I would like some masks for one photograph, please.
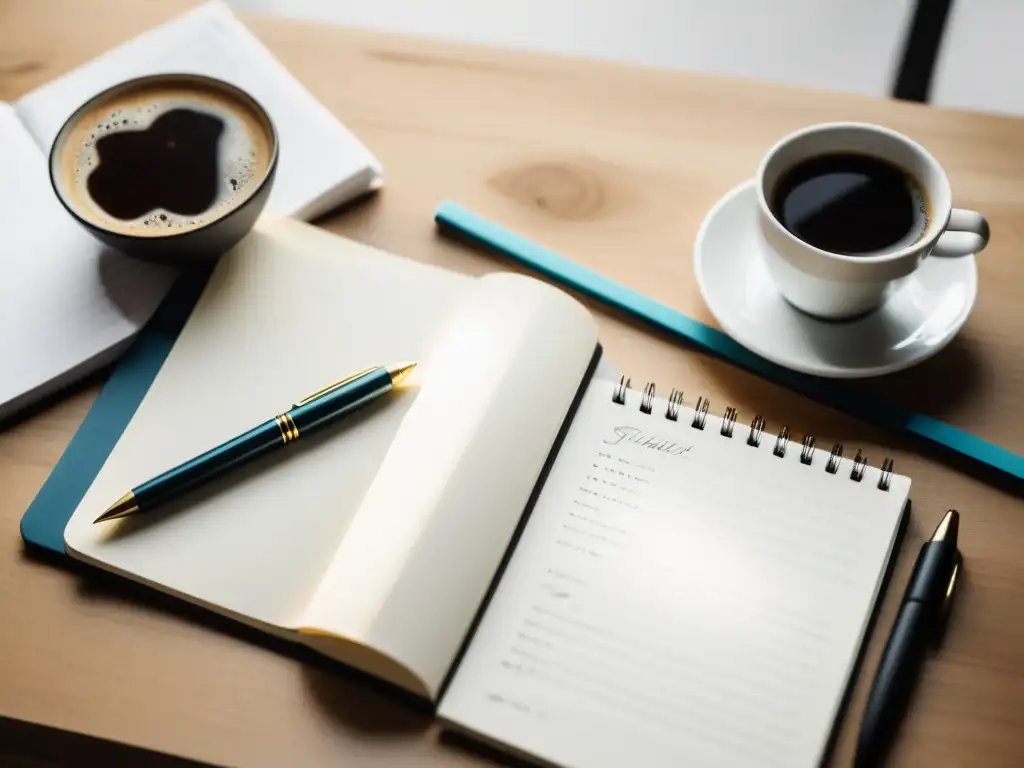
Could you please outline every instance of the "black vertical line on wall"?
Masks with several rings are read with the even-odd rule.
[[[928,102],[932,79],[946,24],[953,0],[917,0],[915,11],[905,39],[901,60],[896,75],[892,93],[894,98],[912,101]]]

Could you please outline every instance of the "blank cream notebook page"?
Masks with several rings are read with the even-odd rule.
[[[146,582],[276,634],[300,625],[304,610],[341,541],[348,520],[376,472],[417,392],[409,386],[347,420],[338,439],[338,430],[324,430],[261,462],[254,462],[159,513],[113,525],[92,525],[98,512],[135,485],[282,412],[304,396],[367,366],[420,358],[450,311],[472,287],[474,280],[365,248],[296,221],[265,221],[221,261],[146,396],[65,529],[65,543],[75,557]]]
[[[822,758],[893,550],[910,485],[908,478],[892,475],[887,491],[877,487],[882,473],[868,466],[860,483],[850,479],[853,461],[841,459],[834,474],[824,469],[830,454],[815,450],[809,466],[801,463],[800,446],[790,444],[783,458],[774,455],[774,437],[764,434],[758,447],[748,444],[749,430],[736,424],[732,437],[721,435],[721,420],[710,415],[703,430],[692,427],[692,410],[681,408],[676,422],[666,419],[667,402],[655,398],[650,414],[640,411],[642,393],[630,392],[624,405],[612,401],[614,384],[595,380],[588,391],[510,563],[440,707],[440,715],[451,725],[494,743],[556,765],[619,768],[623,766],[815,766]]]

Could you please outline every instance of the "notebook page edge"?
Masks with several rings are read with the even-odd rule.
[[[846,685],[842,694],[836,701],[831,714],[832,727],[823,740],[819,753],[819,760],[823,762],[832,751],[846,715],[851,697],[859,676],[864,673],[862,662],[870,639],[877,625],[878,616],[892,580],[892,574],[911,514],[911,504],[910,493],[912,481],[908,476],[893,475],[890,488],[899,492],[898,512],[895,516],[892,534],[883,564],[879,570],[875,588],[870,600],[870,609],[865,616],[845,675]]]
[[[178,591],[159,582],[148,579],[132,571],[112,566],[101,559],[96,558],[83,551],[77,550],[66,538],[65,543],[65,552],[74,559],[84,564],[153,589],[159,592],[240,623],[248,627],[273,636],[294,642],[298,641],[298,633],[294,629],[259,620],[240,612],[234,611],[212,602]]]

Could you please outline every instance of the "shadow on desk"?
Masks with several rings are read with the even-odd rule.
[[[435,726],[433,705],[398,688],[318,654],[301,645],[272,636],[131,581],[35,547],[26,547],[24,556],[52,567],[59,567],[83,578],[78,587],[81,600],[138,606],[165,612],[169,618],[188,622],[211,631],[222,632],[244,642],[249,642],[302,663],[301,675],[314,706],[338,729],[359,734],[369,739],[381,738],[420,739]],[[208,765],[117,742],[81,735],[18,720],[0,717],[0,765],[18,768],[45,768],[68,765],[137,766],[141,768],[189,768]],[[443,747],[494,765],[524,767],[532,765],[456,733],[442,732],[438,740]]]
[[[27,545],[23,551],[26,558],[73,573],[82,578],[76,587],[82,602],[118,604],[162,611],[170,617],[253,644],[300,662],[304,679],[313,701],[331,722],[346,730],[373,736],[424,733],[434,721],[434,713],[431,704],[398,688],[321,655],[297,643],[273,636],[153,589],[46,550]],[[0,744],[8,744],[0,728]],[[94,764],[76,759],[69,762],[76,764]],[[54,764],[65,764],[62,758],[53,758]],[[166,765],[193,765],[183,762]],[[0,748],[0,759],[7,754]],[[123,764],[143,765],[129,761]],[[119,746],[111,742],[108,748]]]
[[[149,751],[119,743],[95,738],[0,716],[0,765],[16,768],[45,768],[49,766],[82,765],[102,765],[108,768],[189,768],[207,765],[189,760]]]

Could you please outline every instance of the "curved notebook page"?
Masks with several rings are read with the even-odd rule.
[[[868,466],[860,483],[851,480],[852,459],[842,459],[834,475],[825,471],[828,451],[809,451],[810,466],[801,463],[801,445],[791,443],[784,457],[775,456],[773,435],[767,431],[759,447],[747,444],[749,429],[737,423],[731,438],[721,435],[721,418],[709,414],[703,431],[692,427],[693,410],[681,407],[676,423],[665,418],[667,401],[654,398],[650,414],[641,412],[642,393],[628,392],[625,405],[612,402],[614,385],[596,380],[588,390],[510,563],[439,709],[449,723],[500,745],[561,765],[618,768],[623,765],[814,766],[820,762],[896,540],[911,481],[893,474],[888,492],[878,488],[880,469]]]
[[[591,361],[597,342],[596,327],[589,313],[569,295],[526,277],[500,274],[482,278],[439,337],[439,343],[419,372],[422,387],[348,530],[303,620],[308,644],[334,656],[332,635],[363,643],[396,663],[391,673],[379,665],[373,672],[429,698],[435,697],[493,577]]]

